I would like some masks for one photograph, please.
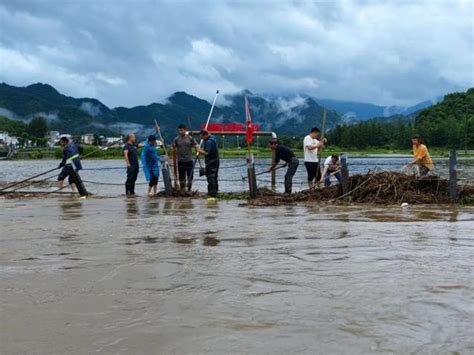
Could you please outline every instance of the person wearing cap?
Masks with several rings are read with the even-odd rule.
[[[425,144],[423,144],[422,140],[420,135],[416,134],[417,135],[413,135],[412,140],[413,152],[414,160],[409,163],[408,166],[418,165],[419,169],[419,173],[421,176],[425,176],[434,169],[434,165],[427,148]]]
[[[127,169],[127,177],[125,185],[126,195],[131,196],[135,194],[135,184],[138,176],[139,170],[138,154],[137,150],[136,139],[135,134],[127,134],[126,143],[123,148],[124,158],[126,163]]]
[[[304,139],[303,143],[304,149],[304,164],[307,171],[307,175],[308,185],[310,189],[314,186],[314,183],[320,179],[321,174],[319,164],[318,150],[324,147],[324,142],[319,140],[320,135],[320,131],[317,127],[313,127],[308,135]]]
[[[80,159],[84,148],[69,141],[68,137],[61,137],[59,142],[63,149],[63,155],[62,160],[58,167],[59,168],[63,168],[58,176],[59,187],[63,188],[64,184],[64,180],[67,178],[73,192],[76,192],[76,188],[81,196],[86,196],[87,192],[78,174],[78,170],[82,170],[82,165]]]
[[[147,181],[149,182],[148,193],[149,196],[153,196],[157,194],[157,187],[159,176],[160,159],[157,151],[156,144],[157,139],[155,135],[150,135],[144,144],[144,146],[141,155],[141,159],[145,176]]]
[[[292,190],[292,179],[296,172],[299,165],[299,160],[291,150],[287,147],[283,145],[280,145],[276,139],[271,139],[269,142],[269,148],[275,152],[275,157],[274,161],[272,165],[268,171],[270,172],[275,169],[277,164],[282,160],[287,163],[288,167],[285,177],[284,183],[285,187],[285,193],[291,194]]]
[[[180,124],[178,127],[178,136],[175,137],[173,141],[173,148],[176,152],[177,158],[177,162],[179,181],[180,188],[183,189],[187,188],[188,191],[191,191],[192,185],[192,176],[194,164],[193,163],[193,155],[192,151],[193,147],[197,149],[199,147],[194,138],[189,135],[184,124]]]
[[[203,130],[200,132],[200,136],[203,142],[202,148],[197,148],[199,154],[203,154],[205,158],[205,174],[207,178],[208,186],[208,195],[211,197],[216,197],[218,192],[218,179],[219,161],[219,157],[218,146],[216,141],[213,136],[211,136],[207,130]]]

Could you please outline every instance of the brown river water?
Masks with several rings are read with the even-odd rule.
[[[474,208],[454,206],[371,207],[367,206],[322,206],[307,204],[284,207],[249,207],[238,201],[207,201],[203,199],[175,199],[108,197],[79,200],[69,195],[42,199],[0,199],[0,354],[179,354],[202,353],[225,354],[237,353],[380,354],[474,354]]]

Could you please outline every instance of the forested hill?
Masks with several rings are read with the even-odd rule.
[[[25,87],[16,87],[2,83],[0,87],[0,114],[11,119],[28,121],[32,118],[39,116],[46,119],[49,129],[74,134],[85,133],[112,134],[134,132],[145,134],[153,127],[155,118],[159,123],[165,135],[175,135],[177,124],[190,122],[193,129],[197,129],[207,118],[211,104],[207,101],[183,92],[176,92],[163,103],[157,103],[129,108],[121,107],[111,109],[95,98],[74,98],[63,95],[50,85],[38,83]],[[232,95],[225,95],[219,98],[213,116],[213,122],[245,122],[244,96],[248,96],[253,120],[265,130],[275,131],[279,134],[294,135],[304,135],[309,128],[316,125],[321,126],[324,108],[313,99],[308,97],[285,98],[279,97],[272,99],[264,98],[246,91]],[[328,110],[328,127],[332,127],[341,122],[341,117],[335,112]]]
[[[456,147],[462,149],[474,149],[474,87],[463,93],[454,93],[446,95],[442,101],[413,115],[411,119],[403,116],[379,119],[374,119],[352,125],[338,125],[328,134],[331,144],[343,147],[353,147],[357,148],[378,147],[406,148],[410,146],[410,136],[415,133],[421,134],[427,145],[435,147]]]

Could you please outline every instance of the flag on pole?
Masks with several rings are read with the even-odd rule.
[[[248,101],[247,96],[245,96],[245,105],[246,125],[246,140],[248,145],[252,144],[253,140],[253,137],[254,127],[251,120],[250,109]]]

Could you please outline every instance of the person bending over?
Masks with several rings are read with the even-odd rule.
[[[328,157],[327,157],[324,163],[324,169],[321,178],[320,182],[324,181],[325,186],[330,186],[331,184],[331,176],[335,176],[339,183],[341,181],[342,177],[341,173],[341,169],[339,156],[338,154],[334,154]]]
[[[269,148],[275,152],[275,159],[272,165],[268,171],[270,172],[275,169],[277,164],[282,160],[286,162],[288,166],[284,181],[285,189],[285,194],[291,194],[292,190],[292,180],[297,170],[299,164],[299,160],[291,150],[285,146],[278,144],[278,140],[272,138],[269,142]]]
[[[427,148],[426,145],[422,144],[422,140],[420,135],[413,135],[412,140],[413,152],[414,160],[407,165],[411,166],[416,165],[419,167],[419,172],[421,176],[425,176],[434,169],[434,165]]]

